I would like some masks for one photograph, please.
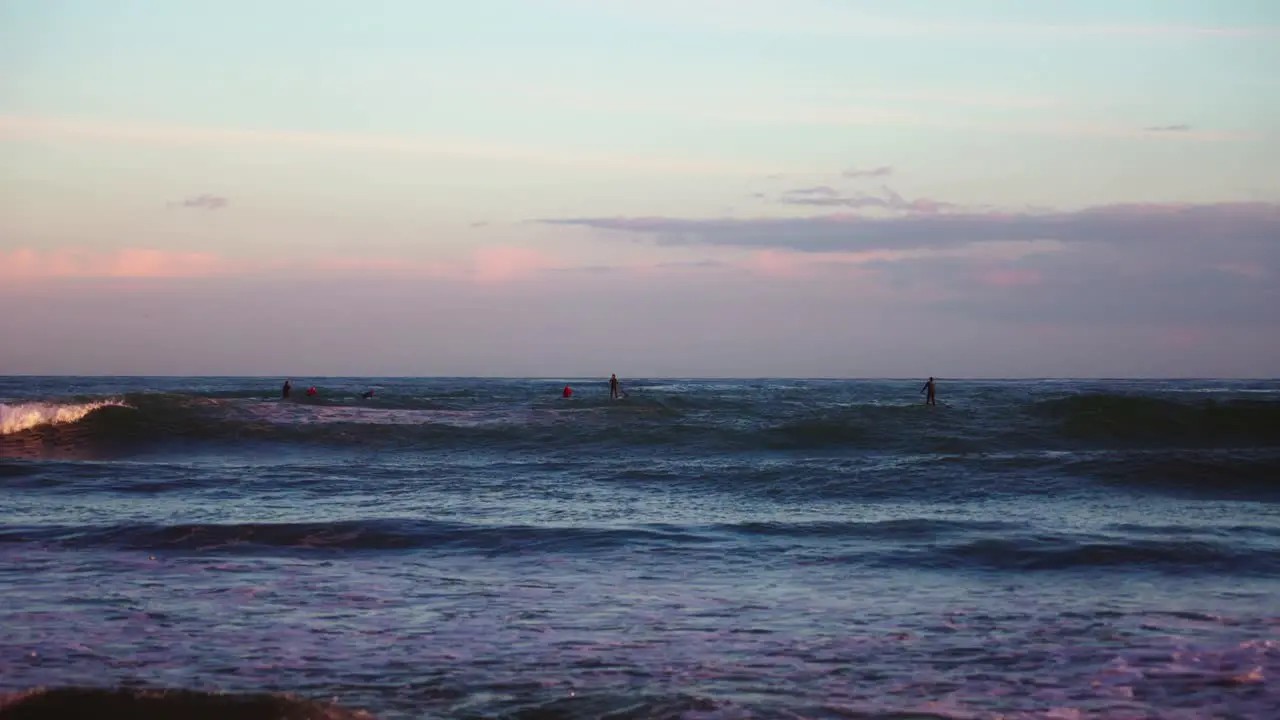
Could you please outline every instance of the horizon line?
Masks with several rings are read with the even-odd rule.
[[[303,378],[321,380],[452,380],[527,381],[609,381],[606,376],[443,375],[290,375],[283,374],[265,375],[191,375],[169,374],[130,375],[110,374],[41,374],[15,373],[0,375],[0,379],[46,378],[195,379],[240,379],[267,380]],[[1039,381],[1280,381],[1280,376],[1211,376],[1189,375],[1164,376],[1146,375],[1122,376],[962,376],[950,377],[934,375],[934,379],[960,382]],[[627,377],[632,381],[692,381],[696,382],[733,381],[799,381],[822,382],[886,381],[914,381],[924,376],[818,376],[754,375],[698,376],[656,376],[636,375]]]

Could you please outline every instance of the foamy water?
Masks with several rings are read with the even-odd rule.
[[[10,404],[0,403],[0,435],[15,433],[45,425],[54,425],[78,422],[94,411],[107,406],[124,406],[120,401],[105,400],[85,403],[65,403],[29,402]]]

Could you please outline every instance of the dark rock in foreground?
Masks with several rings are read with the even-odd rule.
[[[0,694],[0,720],[30,720],[115,717],[143,720],[210,720],[228,718],[236,720],[373,720],[373,716],[366,712],[289,696],[263,693],[253,694],[227,694],[181,690],[61,688],[57,689],[37,688],[28,691]]]

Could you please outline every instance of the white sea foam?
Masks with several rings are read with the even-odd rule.
[[[77,422],[95,410],[108,406],[125,406],[122,402],[113,400],[85,403],[65,404],[34,402],[10,404],[0,403],[0,435],[12,434],[43,425],[53,425]]]

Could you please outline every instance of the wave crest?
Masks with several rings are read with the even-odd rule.
[[[43,426],[76,423],[95,411],[108,406],[128,407],[120,400],[103,400],[94,402],[74,403],[56,403],[34,402],[11,404],[0,403],[0,435],[8,435]]]

